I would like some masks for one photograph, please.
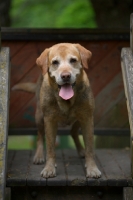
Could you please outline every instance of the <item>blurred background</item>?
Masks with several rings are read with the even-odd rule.
[[[32,28],[30,27],[39,28],[101,28],[129,28],[129,18],[130,14],[133,10],[132,0],[91,0],[44,0],[0,0],[0,12],[1,26],[15,27],[19,28],[20,27],[25,27]]]
[[[132,0],[87,0],[36,0],[0,0],[0,21],[2,27],[23,28],[66,28],[64,29],[71,28],[80,28],[80,29],[84,28],[95,29],[109,29],[113,30],[118,29],[130,29],[130,15],[133,10],[133,5]],[[8,148],[13,149],[27,149],[34,148],[35,146],[36,137],[22,136],[9,136]],[[56,146],[61,148],[64,147],[75,148],[71,137],[63,136],[62,139],[59,136],[57,139]],[[34,113],[33,115],[33,121],[34,119]]]

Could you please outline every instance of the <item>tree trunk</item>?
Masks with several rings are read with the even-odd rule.
[[[96,21],[98,26],[98,28],[106,28],[115,29],[122,28],[129,28],[130,26],[130,15],[132,11],[133,13],[133,7],[132,9],[133,4],[133,0],[91,0],[92,5],[94,9],[96,17]]]
[[[10,5],[11,1],[9,0],[0,0],[0,26],[1,26],[5,27],[10,26],[10,18],[9,13]]]

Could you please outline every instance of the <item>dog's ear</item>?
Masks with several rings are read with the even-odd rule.
[[[38,58],[37,57],[36,63],[41,69],[42,70],[42,74],[45,75],[48,69],[48,57],[49,49],[45,49]]]
[[[84,68],[88,69],[88,65],[90,60],[92,56],[92,53],[88,50],[84,48],[84,47],[79,44],[75,44],[75,45],[79,51],[80,53],[82,64]]]

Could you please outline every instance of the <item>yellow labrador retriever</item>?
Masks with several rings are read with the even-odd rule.
[[[55,45],[50,48],[44,50],[36,62],[41,69],[42,75],[39,79],[36,87],[37,105],[36,116],[35,116],[38,129],[38,135],[37,148],[36,153],[34,157],[34,163],[37,164],[44,162],[44,155],[43,142],[44,130],[45,128],[46,146],[46,164],[44,168],[40,174],[45,178],[47,178],[56,176],[56,163],[55,146],[55,142],[58,124],[72,124],[71,133],[78,151],[80,155],[85,157],[86,176],[89,177],[99,178],[101,175],[101,173],[97,167],[94,159],[93,146],[93,130],[94,132],[93,123],[94,101],[89,81],[87,76],[83,68],[88,68],[88,64],[91,58],[91,52],[86,49],[82,46],[78,44],[65,43],[61,43]],[[14,87],[14,89],[21,89],[33,92],[35,87],[28,83],[26,84],[19,84]],[[81,144],[78,135],[78,131],[80,127],[81,129],[85,145],[85,151]]]

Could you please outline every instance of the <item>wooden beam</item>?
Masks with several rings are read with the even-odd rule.
[[[124,187],[123,190],[123,200],[133,200],[133,188],[131,187]]]
[[[130,134],[130,129],[120,128],[95,128],[94,130],[94,134],[100,136],[117,136],[121,137],[122,136],[127,136],[127,138]],[[13,135],[18,135],[16,136],[23,135],[37,135],[37,128],[11,128],[10,130],[9,128],[8,134],[12,136]],[[61,128],[61,126],[58,130],[57,134],[62,136],[66,135],[70,135],[70,128]],[[81,134],[81,132],[79,129],[79,134]]]
[[[7,146],[8,128],[8,114],[9,96],[9,48],[1,48],[0,57],[0,200],[4,200],[6,179],[6,167],[7,155],[6,157],[7,151]]]
[[[130,47],[132,51],[133,54],[133,12],[130,17]]]
[[[123,48],[121,54],[121,63],[123,79],[124,83],[125,93],[127,105],[129,120],[130,127],[130,131],[131,135],[130,136],[131,152],[131,168],[132,178],[133,176],[133,56],[132,52],[130,48]]]
[[[49,29],[43,28],[39,29],[31,28],[12,28],[2,27],[1,35],[2,41],[14,41],[12,40],[18,41],[16,40],[23,41],[27,41],[25,40],[32,41],[45,41],[67,42],[71,42],[75,41],[79,42],[84,41],[102,41],[109,40],[113,41],[115,40],[124,41],[122,40],[129,41],[130,39],[129,29],[116,30],[112,29],[67,29]]]

